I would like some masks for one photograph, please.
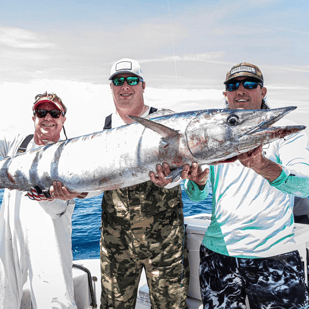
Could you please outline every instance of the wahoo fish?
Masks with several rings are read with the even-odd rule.
[[[276,109],[262,110],[246,110],[216,109],[192,111],[177,113],[167,110],[162,110],[144,118],[129,116],[137,122],[116,128],[82,136],[39,147],[35,149],[0,161],[0,187],[29,191],[31,187],[38,186],[43,190],[48,190],[54,181],[59,181],[70,190],[76,192],[86,192],[111,190],[135,185],[149,180],[149,171],[156,171],[156,165],[166,162],[175,170],[173,177],[179,176],[182,166],[194,162],[211,165],[223,161],[233,161],[237,155],[304,129],[306,126],[292,126],[276,127],[270,126],[297,107],[285,107]]]

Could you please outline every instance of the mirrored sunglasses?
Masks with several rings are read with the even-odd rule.
[[[49,110],[39,109],[34,111],[34,115],[35,115],[39,118],[45,118],[48,113],[50,114],[52,118],[56,118],[56,119],[60,117],[61,113],[64,117],[64,113],[60,110]]]
[[[131,77],[114,77],[112,80],[113,84],[116,86],[122,86],[124,83],[126,81],[128,85],[133,86],[137,85],[140,82],[138,81],[143,81],[143,79],[133,76],[129,76]]]
[[[238,89],[241,83],[244,87],[246,89],[256,89],[258,86],[259,84],[262,88],[263,84],[261,82],[249,80],[240,80],[242,81],[237,81],[231,82],[226,84],[226,90],[229,91],[234,91]]]

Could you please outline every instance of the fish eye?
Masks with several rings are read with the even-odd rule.
[[[227,120],[227,123],[231,126],[236,126],[238,123],[239,119],[240,118],[236,115],[233,114],[229,116]]]

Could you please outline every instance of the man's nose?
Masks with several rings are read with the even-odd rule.
[[[237,94],[242,95],[246,93],[246,89],[244,87],[242,83],[240,83],[239,88],[237,90]]]
[[[52,119],[52,117],[49,112],[48,112],[45,117],[46,120],[48,120]]]
[[[127,82],[126,80],[122,86],[122,88],[129,88],[130,86]]]

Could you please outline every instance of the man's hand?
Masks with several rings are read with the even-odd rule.
[[[53,198],[63,200],[69,200],[75,198],[83,198],[87,196],[87,193],[78,193],[69,191],[66,187],[63,186],[61,182],[57,181],[55,181],[54,180],[53,185],[50,190],[50,193]]]
[[[150,172],[149,175],[152,182],[156,185],[160,187],[164,187],[168,184],[172,182],[172,179],[166,179],[166,175],[167,176],[171,173],[170,168],[168,163],[163,163],[163,165],[158,164],[156,167],[156,171],[158,176],[153,172]]]
[[[206,184],[208,178],[209,170],[207,167],[204,171],[203,171],[199,165],[195,162],[193,162],[191,166],[191,168],[188,164],[184,165],[183,170],[181,176],[182,179],[188,179],[193,181],[200,187],[204,187]]]
[[[193,162],[191,168],[188,164],[184,165],[181,175],[182,180],[183,179],[189,179],[193,181],[198,185],[202,187],[206,184],[208,178],[209,170],[208,168],[203,171],[202,170],[200,166],[197,163]],[[150,176],[151,181],[157,185],[157,186],[164,187],[168,184],[172,182],[172,179],[166,179],[166,177],[171,173],[170,168],[168,163],[163,163],[163,165],[159,165],[159,163],[156,167],[157,175],[153,172],[150,172],[149,176]]]
[[[241,154],[237,156],[238,159],[241,163],[243,165],[246,167],[254,169],[254,168],[258,168],[263,165],[263,159],[265,159],[265,157],[263,155],[263,151],[262,146],[260,146],[246,153]]]
[[[268,159],[263,155],[263,150],[261,145],[253,150],[250,151],[242,154],[237,157],[243,166],[250,168],[270,182],[272,182],[279,177],[282,171],[282,166]]]
[[[52,186],[49,191],[42,191],[39,186],[33,187],[32,186],[31,191],[28,192],[27,195],[30,199],[38,201],[51,201],[55,199],[65,200],[69,200],[74,198],[78,198],[82,199],[86,197],[88,193],[77,193],[69,191],[66,187],[63,186],[61,182],[57,181],[54,181]]]

